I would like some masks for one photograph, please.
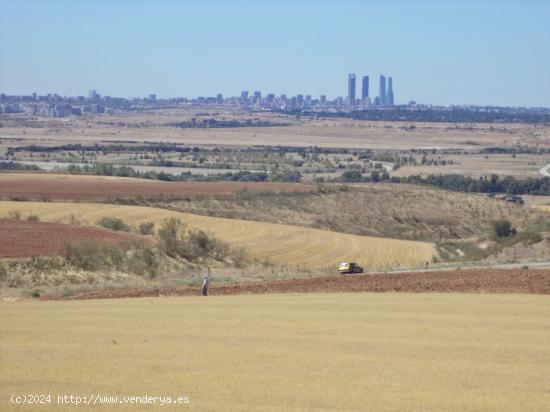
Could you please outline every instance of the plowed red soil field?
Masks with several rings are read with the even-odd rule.
[[[53,200],[106,200],[116,198],[149,197],[164,196],[181,198],[214,195],[228,195],[242,189],[268,191],[306,191],[312,189],[312,185],[288,183],[256,182],[173,182],[151,181],[143,179],[122,178],[84,175],[80,176],[74,175],[37,174],[28,173],[24,174],[6,173],[0,175],[0,198],[7,200],[13,199],[34,200],[48,199]]]
[[[65,242],[78,243],[89,241],[96,241],[105,244],[111,244],[141,241],[151,241],[145,237],[127,233],[123,233],[95,227],[74,226],[59,224],[39,222],[31,222],[0,219],[0,258],[12,258],[51,255],[62,253]]]
[[[435,292],[484,293],[515,293],[550,294],[550,269],[469,269],[448,271],[399,273],[345,276],[337,275],[326,277],[255,283],[245,283],[218,285],[212,285],[209,290],[209,295],[265,294],[270,293],[319,293],[342,292],[398,292],[421,293]],[[182,286],[151,289],[140,288],[103,290],[79,292],[72,296],[73,299],[92,299],[167,296],[187,296],[200,295],[199,288]],[[43,296],[43,299],[56,299],[56,296]]]

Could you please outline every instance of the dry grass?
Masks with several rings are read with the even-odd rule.
[[[137,396],[148,395],[190,396],[191,404],[175,408],[146,405],[111,406],[95,405],[94,411],[198,410],[203,411],[359,411],[550,411],[550,395],[547,384],[550,373],[550,324],[548,318],[550,302],[547,297],[528,295],[472,295],[448,294],[412,295],[334,294],[310,295],[295,294],[198,298],[151,298],[123,300],[1,303],[2,332],[0,336],[0,410],[28,410],[29,406],[18,408],[8,403],[10,394],[47,393],[86,396],[93,394]],[[84,407],[51,405],[39,406],[40,411],[78,410]]]
[[[550,128],[546,125],[503,124],[496,125],[488,124],[414,123],[416,128],[409,131],[410,122],[391,122],[359,121],[347,119],[332,119],[326,120],[305,118],[297,125],[281,127],[212,129],[180,129],[168,125],[197,115],[191,111],[182,109],[152,113],[129,113],[117,116],[74,117],[51,120],[37,119],[41,127],[14,126],[16,118],[31,119],[22,115],[5,116],[4,126],[0,131],[0,139],[24,138],[20,145],[71,143],[97,143],[103,140],[124,141],[176,142],[191,145],[248,146],[258,145],[309,146],[351,148],[388,149],[451,148],[474,149],[490,146],[540,145],[545,147],[550,145]],[[276,114],[239,113],[238,118],[261,118],[296,123],[295,117]],[[230,110],[220,113],[221,117],[231,118]],[[6,142],[6,146],[14,144]]]
[[[346,192],[338,191],[329,191],[325,193],[291,194],[248,193],[236,195],[232,197],[215,199],[211,198],[163,203],[169,207],[180,211],[222,217],[237,218],[322,228],[340,232],[361,235],[397,238],[435,242],[477,238],[490,233],[493,220],[504,219],[510,220],[517,229],[521,230],[542,216],[534,210],[491,198],[485,195],[459,193],[417,186],[388,184],[363,184]]]
[[[531,154],[519,154],[514,157],[509,154],[495,154],[485,155],[479,154],[457,155],[441,155],[437,154],[428,156],[429,159],[436,159],[440,157],[448,161],[451,160],[455,163],[442,166],[403,166],[396,171],[391,175],[400,176],[439,174],[457,174],[476,177],[494,174],[501,176],[507,176],[509,175],[523,179],[528,177],[539,178],[539,169],[550,162],[550,156]],[[421,156],[416,160],[420,161]]]
[[[31,213],[38,215],[41,221],[51,222],[64,221],[70,214],[83,224],[96,224],[103,216],[117,217],[132,225],[137,225],[144,222],[154,222],[158,227],[164,219],[172,217],[179,218],[193,228],[204,230],[235,247],[245,247],[249,252],[251,257],[260,261],[268,261],[279,265],[300,266],[307,268],[334,268],[343,260],[356,261],[367,268],[385,268],[395,266],[397,262],[401,267],[417,267],[434,258],[435,248],[431,243],[382,238],[377,238],[332,232],[324,230],[269,223],[201,216],[155,208],[87,203],[16,202],[2,201],[0,205],[0,217],[8,215],[10,211],[18,210],[25,215]]]

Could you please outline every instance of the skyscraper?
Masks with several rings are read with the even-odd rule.
[[[386,85],[386,79],[384,75],[380,75],[379,90],[379,103],[382,107],[383,106],[387,104]]]
[[[356,75],[351,73],[348,76],[348,104],[351,106],[355,105],[356,93]]]
[[[362,81],[362,93],[361,97],[364,104],[366,102],[369,96],[369,76],[363,76]]]
[[[392,82],[392,77],[388,77],[387,99],[386,105],[393,106],[394,104],[394,98]]]

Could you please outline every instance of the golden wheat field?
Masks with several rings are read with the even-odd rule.
[[[103,204],[81,203],[25,202],[1,201],[0,206],[0,217],[9,216],[10,211],[18,210],[24,216],[31,213],[39,216],[42,221],[53,222],[67,221],[68,216],[73,215],[83,224],[95,225],[102,217],[108,216],[120,218],[133,225],[150,221],[159,226],[165,218],[178,217],[190,227],[207,231],[234,246],[245,247],[253,258],[278,264],[293,265],[311,268],[334,268],[341,260],[356,261],[367,268],[385,268],[397,265],[411,267],[419,266],[432,259],[435,254],[435,247],[432,243],[360,236],[288,225],[201,216],[156,208]]]
[[[57,406],[57,395],[94,396],[189,396],[190,404],[174,406],[95,404],[93,411],[142,411],[181,410],[220,411],[540,411],[550,410],[548,379],[550,375],[550,299],[535,295],[402,294],[287,294],[283,295],[245,295],[237,296],[43,302],[35,301],[1,303],[0,353],[2,365],[0,376],[0,411],[52,411],[89,409],[82,406]],[[10,394],[53,394],[53,405],[17,407],[9,403]]]
[[[550,205],[533,205],[532,207],[542,211],[550,213]]]

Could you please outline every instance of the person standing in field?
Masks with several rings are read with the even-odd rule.
[[[208,276],[204,276],[201,289],[202,296],[207,296],[208,294],[209,278]]]

